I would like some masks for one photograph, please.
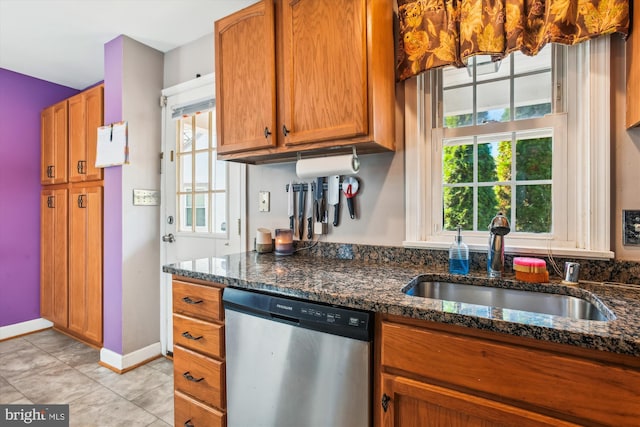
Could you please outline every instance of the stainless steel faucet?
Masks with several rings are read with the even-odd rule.
[[[504,266],[504,236],[510,232],[510,226],[507,218],[500,211],[492,220],[489,226],[490,235],[489,239],[488,260],[487,264],[488,276],[492,278],[496,278],[502,277]]]

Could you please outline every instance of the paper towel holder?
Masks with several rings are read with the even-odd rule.
[[[355,146],[352,146],[352,153],[354,158],[358,163],[358,167],[359,165],[359,161],[356,148]],[[303,153],[299,152],[297,154],[297,160],[302,160],[302,154]],[[327,156],[325,157],[329,157],[331,156]]]

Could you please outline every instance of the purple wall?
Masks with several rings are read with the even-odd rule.
[[[42,109],[75,94],[80,91],[0,68],[0,158],[2,162],[0,169],[0,327],[40,318],[40,189],[40,113]]]
[[[104,280],[103,303],[103,333],[104,347],[118,354],[123,354],[122,274],[122,166],[105,168],[104,173],[104,235],[103,276]],[[105,124],[121,121],[123,116],[122,105],[123,65],[123,38],[121,36],[105,44],[105,103],[104,120]]]

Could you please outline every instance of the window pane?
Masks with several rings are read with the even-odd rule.
[[[209,186],[209,152],[207,151],[205,152],[200,152],[196,153],[195,157],[196,169],[196,183],[195,187],[194,187],[196,191],[204,191],[208,190]]]
[[[546,180],[552,178],[552,137],[545,137],[547,138],[527,139],[518,140],[516,144],[516,163],[517,167],[516,178],[518,181],[527,180]]]
[[[182,117],[180,121],[178,128],[179,135],[178,136],[178,148],[179,152],[192,151],[192,117]]]
[[[452,128],[473,125],[472,119],[473,107],[473,88],[469,86],[455,89],[445,89],[443,99],[443,111],[444,121],[443,126],[447,128]]]
[[[494,186],[482,186],[478,188],[478,211],[477,230],[482,231],[486,231],[491,220],[499,210],[497,197]]]
[[[179,156],[180,178],[180,182],[179,191],[182,192],[189,191],[193,188],[192,177],[192,154],[188,154]]]
[[[510,87],[509,80],[501,80],[495,82],[485,83],[477,85],[477,123],[480,124],[492,121],[497,121],[501,122],[510,120],[509,112],[510,110]]]
[[[552,95],[551,82],[551,71],[546,73],[536,74],[514,79],[514,99],[516,110],[516,119],[523,119],[536,117],[540,117],[551,112],[551,99]]]
[[[213,163],[215,168],[214,181],[212,187],[215,190],[224,190],[226,187],[226,175],[227,161],[222,161],[217,160]]]
[[[213,196],[214,222],[214,233],[222,233],[227,231],[226,206],[226,193],[214,193]]]
[[[442,72],[443,80],[443,87],[446,88],[459,85],[472,83],[472,76],[469,75],[467,68],[457,68],[451,66],[443,68]]]
[[[444,187],[443,192],[444,220],[444,230],[455,230],[459,224],[463,230],[473,230],[473,187]]]
[[[490,61],[490,57],[484,58],[484,56],[479,59],[476,74],[476,80],[481,81],[491,79],[504,78],[508,78],[510,74],[510,70],[511,54],[501,61],[497,62]],[[497,65],[498,71],[494,71]]]
[[[195,115],[196,121],[196,145],[195,149],[198,150],[205,149],[209,148],[209,113],[201,113]]]
[[[443,150],[443,178],[444,182],[449,184],[473,182],[473,145],[459,145],[445,146]]]
[[[178,199],[180,216],[178,227],[179,231],[192,231],[192,208],[191,203],[192,199],[190,194],[181,194]]]
[[[196,227],[196,232],[208,232],[208,214],[207,216],[208,208],[208,193],[197,193],[195,195],[196,209],[195,213]]]
[[[547,69],[551,69],[552,65],[552,49],[551,45],[547,45],[535,56],[527,56],[520,52],[513,52],[514,70],[515,74],[527,73]]]
[[[552,205],[552,185],[518,185],[516,188],[516,231],[522,232],[541,233],[547,233],[551,232]]]

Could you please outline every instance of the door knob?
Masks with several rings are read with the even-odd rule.
[[[168,234],[163,236],[162,237],[162,241],[165,242],[173,243],[175,240],[175,236],[171,233]]]

